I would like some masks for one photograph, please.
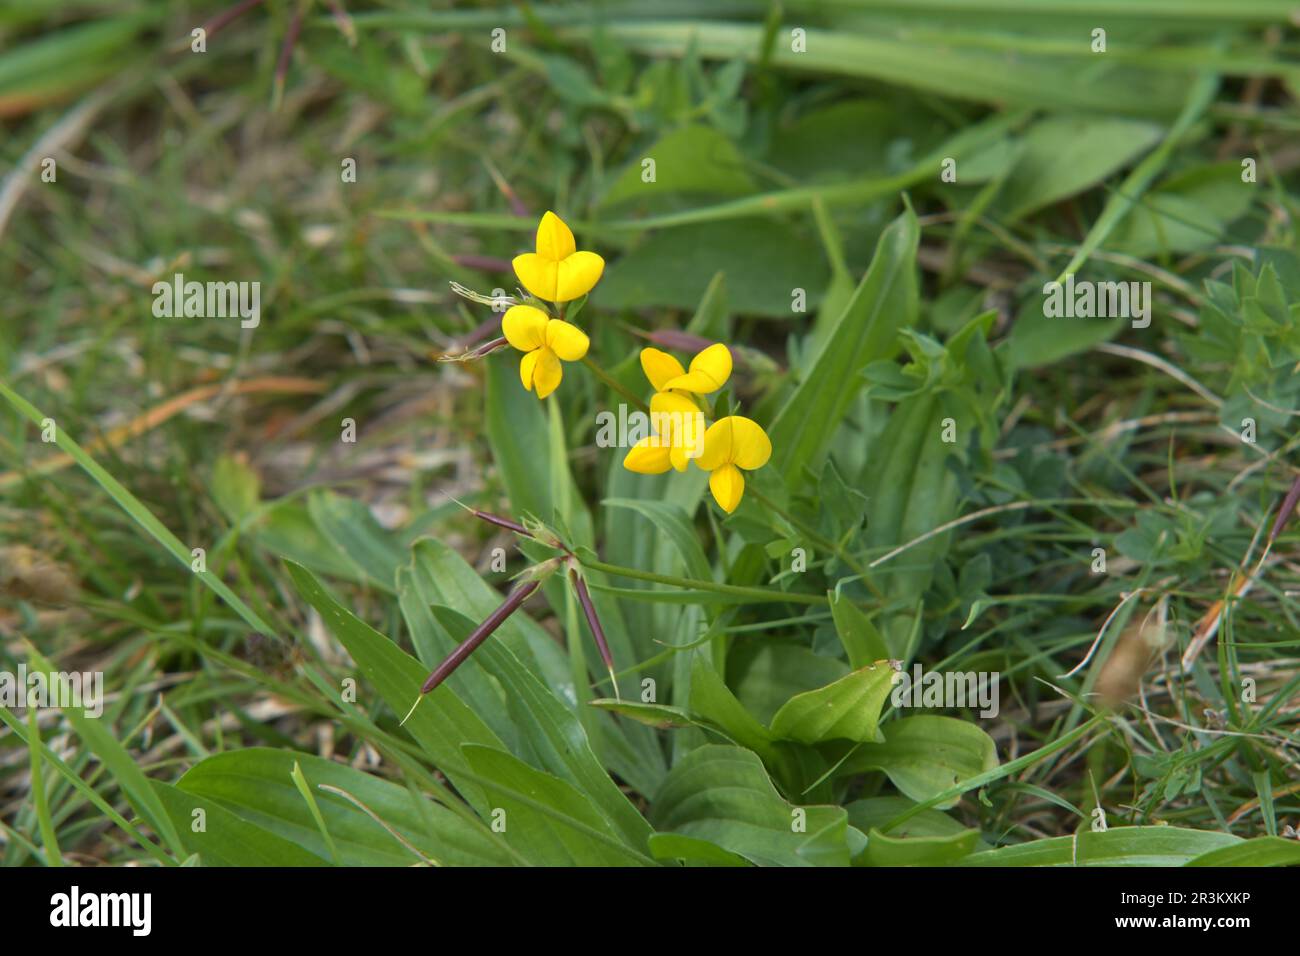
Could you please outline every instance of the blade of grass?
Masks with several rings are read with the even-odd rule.
[[[1183,109],[1161,144],[1136,167],[1110,199],[1067,266],[1063,269],[1057,281],[1063,283],[1067,274],[1076,272],[1127,215],[1168,162],[1194,123],[1202,116],[1213,100],[1218,88],[1218,75],[1207,72],[1193,85]]]
[[[0,720],[7,724],[25,744],[39,746],[43,757],[80,793],[133,841],[163,865],[172,866],[177,862],[151,839],[142,833],[107,802],[70,767],[41,741],[32,741],[23,723],[6,708],[0,708]]]
[[[59,867],[63,865],[55,827],[50,814],[42,770],[43,761],[40,735],[36,718],[36,709],[28,707],[28,716],[30,775],[30,791],[41,834],[46,865]]]
[[[160,544],[185,568],[191,569],[192,554],[190,550],[168,529],[135,496],[94,460],[61,428],[56,426],[56,444],[108,493],[127,515]],[[212,571],[192,571],[201,581],[218,595],[255,631],[272,635],[276,630],[246,604]],[[23,416],[39,428],[48,417],[0,379],[0,394]]]
[[[290,776],[299,792],[302,796],[317,827],[330,853],[331,858],[336,865],[343,866],[342,858],[332,836],[329,832],[315,798],[298,762],[295,760]]]
[[[61,707],[60,711],[86,746],[95,754],[117,783],[131,804],[173,852],[176,860],[183,859],[187,854],[178,832],[146,776],[129,752],[98,719],[89,717],[79,711],[77,707]],[[36,668],[54,674],[55,668],[29,643],[28,648],[29,658]]]

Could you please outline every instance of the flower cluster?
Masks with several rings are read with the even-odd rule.
[[[746,485],[743,470],[754,470],[766,464],[771,455],[771,441],[760,425],[744,416],[728,415],[705,427],[708,396],[724,388],[733,370],[732,352],[720,342],[703,349],[685,369],[677,358],[655,347],[641,350],[641,366],[654,391],[649,407],[653,433],[637,442],[625,457],[624,466],[635,473],[660,474],[672,469],[685,472],[692,461],[710,473],[710,489],[717,504],[729,514],[739,506]],[[504,340],[523,353],[519,373],[524,388],[544,399],[557,389],[563,378],[563,362],[583,361],[591,344],[587,334],[563,318],[566,304],[587,295],[603,275],[604,260],[594,252],[578,250],[572,231],[555,213],[547,211],[536,229],[535,251],[514,257],[512,264],[520,283],[541,305],[519,304],[508,309],[501,322]]]
[[[755,470],[766,464],[773,452],[770,439],[758,423],[739,415],[726,415],[706,427],[706,415],[713,410],[708,397],[720,391],[732,376],[733,356],[726,344],[716,343],[701,350],[685,368],[671,353],[648,347],[640,352],[641,367],[654,390],[650,403],[651,434],[636,443],[626,455],[623,466],[636,473],[651,474],[688,470],[691,461],[708,472],[710,489],[718,505],[729,514],[738,507],[745,489],[743,470]],[[585,360],[590,346],[589,336],[565,319],[567,304],[587,295],[603,275],[604,260],[594,252],[577,250],[572,230],[556,215],[548,210],[536,229],[535,252],[515,256],[512,264],[519,281],[533,300],[511,306],[502,317],[502,338],[453,359],[481,358],[507,343],[523,353],[519,372],[523,387],[544,400],[556,390],[563,379],[563,363]],[[415,704],[437,688],[536,591],[543,579],[563,568],[578,598],[617,695],[614,661],[584,577],[578,553],[541,524],[518,521],[470,508],[477,517],[553,548],[562,553],[527,570],[502,604],[477,627],[428,675]],[[624,388],[588,359],[589,368],[619,390]],[[453,283],[457,292],[481,303],[490,300]]]
[[[536,235],[536,252],[519,255],[511,263],[524,289],[539,299],[560,307],[587,294],[602,277],[605,261],[596,253],[577,250],[573,233],[557,215],[549,211],[541,219]],[[562,361],[575,362],[584,358],[589,348],[589,339],[579,328],[532,305],[521,304],[511,307],[503,316],[502,331],[509,344],[525,353],[520,364],[521,380],[525,389],[535,391],[539,399],[544,399],[556,389],[562,380]]]
[[[643,370],[655,391],[650,403],[653,433],[635,444],[624,459],[624,467],[640,474],[662,474],[670,469],[685,471],[690,461],[710,473],[710,489],[716,502],[726,513],[734,512],[744,494],[745,480],[741,470],[760,469],[770,458],[772,449],[769,437],[757,423],[743,416],[730,415],[717,420],[704,431],[703,397],[720,390],[730,378],[733,366],[732,354],[726,345],[719,342],[704,349],[693,358],[687,371],[674,356],[655,348],[643,349],[640,357]],[[703,441],[698,442],[698,432],[703,430]]]

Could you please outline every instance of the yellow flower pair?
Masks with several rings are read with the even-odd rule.
[[[729,514],[735,510],[744,494],[745,480],[741,470],[759,469],[771,458],[771,440],[756,422],[741,416],[727,416],[711,424],[698,443],[697,430],[702,427],[703,415],[695,397],[720,390],[730,377],[733,364],[730,350],[721,342],[705,349],[693,358],[688,372],[675,357],[652,347],[641,351],[641,365],[656,392],[650,402],[651,418],[655,433],[636,443],[624,459],[624,468],[643,474],[661,474],[672,468],[684,472],[690,459],[710,474],[710,489],[717,504]]]
[[[731,376],[733,362],[730,350],[720,342],[699,352],[685,369],[674,356],[653,347],[641,351],[641,365],[655,392],[650,403],[653,434],[635,444],[624,459],[624,466],[635,473],[660,474],[672,469],[685,472],[691,459],[710,473],[710,490],[723,511],[734,512],[744,494],[745,480],[742,471],[759,469],[771,458],[771,441],[759,424],[743,416],[726,416],[703,430],[704,417],[698,398],[720,390]],[[539,299],[553,303],[565,303],[586,295],[602,277],[605,261],[596,253],[577,250],[573,233],[559,217],[548,211],[542,218],[536,234],[536,252],[519,255],[511,263],[524,288]],[[562,361],[580,361],[589,350],[589,337],[577,327],[531,305],[515,305],[504,314],[501,328],[508,343],[523,353],[519,373],[524,387],[543,399],[555,391],[563,378]]]
[[[518,255],[512,263],[519,280],[530,293],[540,299],[555,303],[567,302],[581,297],[591,290],[603,275],[604,261],[596,252],[578,251],[571,229],[557,216],[548,210],[541,220],[536,235],[536,252]],[[587,354],[589,337],[574,325],[552,317],[534,306],[518,305],[507,310],[502,321],[503,334],[511,345],[525,353],[520,364],[520,376],[525,389],[535,390],[539,399],[544,399],[556,389],[562,380],[562,361],[579,361]]]

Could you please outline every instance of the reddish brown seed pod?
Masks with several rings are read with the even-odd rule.
[[[603,663],[609,673],[614,692],[618,694],[617,684],[614,677],[615,671],[613,658],[604,632],[592,600],[585,580],[576,568],[571,568],[569,574],[585,616],[601,655]]]
[[[427,694],[436,688],[449,676],[516,610],[541,585],[539,579],[522,583],[510,592],[505,601],[438,665],[421,687],[421,694]]]

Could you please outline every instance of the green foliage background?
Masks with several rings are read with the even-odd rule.
[[[221,12],[195,3],[0,2],[0,666],[105,672],[106,714],[0,709],[0,861],[7,865],[151,862],[161,865],[1278,865],[1298,862],[1296,534],[1286,530],[1205,647],[1181,663],[1204,617],[1256,564],[1279,500],[1295,478],[1300,263],[1295,246],[1297,44],[1289,0],[874,0],[480,4],[368,3],[254,3],[191,53],[189,32]],[[766,426],[775,451],[733,516],[712,506],[702,472],[639,477],[593,440],[595,415],[622,399],[579,365],[545,404],[522,390],[511,355],[440,364],[493,315],[449,290],[513,288],[508,262],[549,207],[610,264],[579,316],[597,358],[624,389],[646,391],[636,354],[649,335],[675,329],[734,346],[738,370],[721,398]],[[576,602],[557,577],[401,725],[425,675],[500,602],[510,576],[552,552],[474,521],[449,496],[489,512],[542,519],[579,551],[619,668],[623,699],[614,699]],[[886,662],[1001,675],[1001,713],[892,707]],[[261,281],[263,323],[152,317],[150,285],[179,271],[188,279]],[[1043,285],[1069,271],[1087,280],[1151,282],[1153,323],[1043,317]],[[355,420],[358,442],[339,442],[342,419]]]

